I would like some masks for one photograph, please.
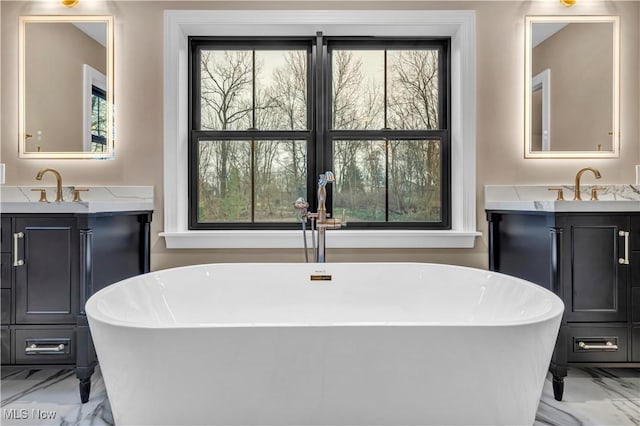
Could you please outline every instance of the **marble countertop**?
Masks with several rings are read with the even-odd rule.
[[[2,185],[0,189],[0,213],[90,213],[136,211],[151,211],[154,207],[153,186],[76,186],[75,188],[89,189],[89,191],[81,192],[82,201],[73,202],[72,190],[75,186],[63,186],[63,202],[39,202],[40,192],[31,189],[42,188],[46,189],[48,200],[56,200],[56,186],[16,186]]]
[[[574,191],[573,185],[485,185],[485,210],[494,210],[533,211],[548,212],[629,212],[640,211],[640,186],[615,184],[611,185],[596,185],[605,189],[598,191],[598,201],[590,201],[592,184],[581,186],[581,196],[584,201],[573,201]],[[565,200],[561,201],[556,200],[557,191],[549,191],[549,187],[562,187]]]

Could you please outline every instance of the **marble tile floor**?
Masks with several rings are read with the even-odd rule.
[[[103,380],[98,368],[92,377],[92,384],[89,402],[85,404],[80,403],[78,383],[73,370],[35,369],[3,369],[1,373],[0,388],[0,425],[19,425],[23,426],[42,425],[59,425],[63,426],[80,425],[113,425],[114,423]]]
[[[69,370],[3,370],[0,383],[1,410],[0,425],[36,425],[113,425],[113,419],[104,384],[99,370],[93,375],[91,396],[88,404],[79,404],[78,385],[73,372]],[[560,402],[554,401],[550,376],[546,379],[534,426],[552,425],[557,426],[590,425],[599,426],[632,425],[640,426],[640,369],[569,369],[569,375],[565,380],[565,389],[564,400]]]

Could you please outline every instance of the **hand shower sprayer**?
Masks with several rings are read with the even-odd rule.
[[[309,203],[305,201],[303,197],[299,197],[293,204],[294,208],[298,211],[298,216],[300,220],[302,227],[305,258],[306,263],[310,262],[309,261],[308,256],[308,249],[306,235],[307,220],[308,216],[308,211]],[[315,240],[312,233],[313,245],[315,249]]]
[[[300,211],[303,217],[306,213],[309,206],[309,203],[305,201],[303,197],[299,197],[294,203],[294,208]]]

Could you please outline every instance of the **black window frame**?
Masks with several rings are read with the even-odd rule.
[[[451,109],[449,100],[451,96],[451,74],[450,37],[333,37],[319,33],[311,37],[219,37],[189,36],[189,48],[188,93],[189,134],[188,147],[189,230],[243,230],[298,229],[300,225],[295,219],[295,212],[292,207],[292,222],[254,222],[252,213],[252,222],[198,222],[198,148],[201,140],[307,140],[307,199],[313,212],[316,208],[317,175],[325,170],[332,170],[333,163],[332,150],[333,140],[392,140],[440,140],[441,222],[408,222],[400,221],[360,222],[349,222],[349,229],[402,229],[443,230],[451,229]],[[401,130],[384,128],[379,130],[336,130],[331,127],[331,51],[337,48],[368,49],[373,50],[406,49],[434,47],[439,49],[439,91],[445,95],[439,97],[439,130]],[[264,49],[283,50],[305,46],[308,52],[307,81],[307,130],[292,131],[248,129],[244,130],[200,130],[200,51],[206,47],[218,49],[259,50]],[[327,214],[332,215],[333,193],[330,184],[327,188]],[[388,218],[388,204],[385,212]]]
[[[94,85],[91,86],[92,92],[90,96],[99,98],[105,101],[105,105],[107,100],[106,91]],[[91,142],[106,146],[107,142],[106,135],[97,134],[93,132],[93,129],[91,129]],[[106,108],[104,114],[106,115]],[[106,116],[105,118],[106,121]]]
[[[189,39],[189,115],[190,130],[188,157],[189,189],[189,229],[198,230],[215,229],[219,230],[248,229],[295,229],[299,226],[295,221],[295,214],[292,207],[292,222],[253,222],[255,206],[252,206],[252,222],[198,222],[198,152],[199,142],[205,140],[255,141],[260,140],[307,140],[307,197],[314,182],[310,171],[315,159],[314,120],[311,113],[315,89],[307,84],[307,129],[290,131],[278,130],[259,130],[254,127],[246,130],[200,130],[200,74],[199,51],[205,48],[213,48],[217,50],[233,49],[244,50],[269,50],[306,49],[308,58],[307,77],[308,84],[312,81],[312,60],[315,56],[314,37],[262,37],[258,39],[249,37],[193,37]],[[255,114],[251,123],[255,127]]]

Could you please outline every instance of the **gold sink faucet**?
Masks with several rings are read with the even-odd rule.
[[[62,179],[60,174],[57,170],[50,168],[43,168],[38,172],[36,176],[36,180],[42,180],[43,176],[47,171],[53,173],[56,178],[56,186],[57,184],[56,193],[56,202],[64,201],[62,195]]]
[[[592,167],[586,167],[578,171],[575,178],[574,191],[574,200],[582,200],[581,196],[580,181],[582,176],[586,171],[590,171],[594,174],[596,179],[600,179],[601,175],[599,171]]]

